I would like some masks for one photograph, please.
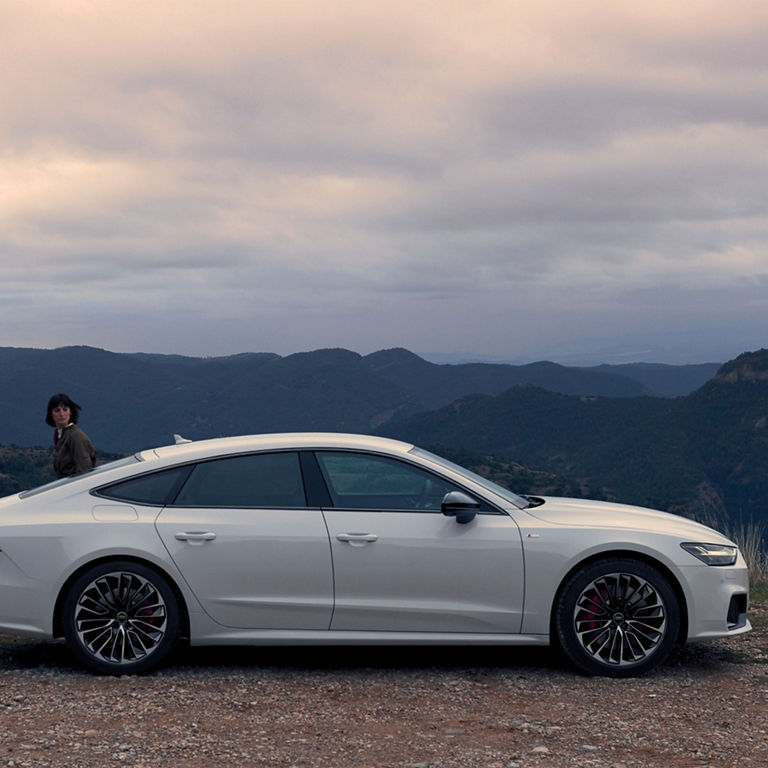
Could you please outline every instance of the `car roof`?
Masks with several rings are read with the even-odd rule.
[[[154,458],[179,460],[210,457],[255,451],[289,449],[344,449],[378,451],[393,453],[406,453],[413,448],[412,444],[387,438],[357,434],[317,432],[297,432],[293,433],[275,433],[216,438],[197,441],[186,441],[149,450],[141,453],[142,458],[149,459]]]

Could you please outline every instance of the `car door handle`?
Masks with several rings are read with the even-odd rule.
[[[376,534],[352,533],[343,533],[336,536],[337,540],[350,543],[353,546],[360,546],[369,543],[377,542],[378,537]]]
[[[187,541],[194,544],[201,544],[205,542],[214,540],[216,538],[216,534],[212,532],[179,532],[175,534],[175,539],[181,541]]]

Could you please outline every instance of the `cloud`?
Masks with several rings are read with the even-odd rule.
[[[0,343],[45,346],[70,343],[200,354],[266,349],[282,352],[339,344],[365,350],[397,345],[434,352],[476,348],[494,354],[581,344],[607,326],[657,339],[666,322],[684,331],[711,318],[713,296],[729,297],[715,312],[739,352],[739,323],[751,340],[766,330],[758,319],[768,268],[767,168],[768,110],[765,103],[768,8],[751,0],[678,5],[591,0],[575,5],[496,0],[448,7],[437,1],[385,4],[346,1],[271,3],[234,0],[122,4],[28,0],[5,8],[0,53],[0,321],[9,331]]]

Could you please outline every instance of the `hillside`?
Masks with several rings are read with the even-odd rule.
[[[615,365],[603,365],[581,369],[589,371],[614,374],[629,378],[644,386],[650,394],[655,396],[672,397],[684,396],[698,389],[715,376],[720,367],[719,363],[711,363],[680,365],[645,363],[630,363]]]
[[[72,347],[53,350],[0,350],[0,397],[14,405],[0,433],[0,442],[22,445],[48,445],[51,430],[44,423],[45,406],[51,393],[63,390],[83,406],[81,424],[99,449],[128,452],[169,442],[175,432],[193,439],[254,432],[327,429],[364,431],[410,405],[408,397],[368,371],[359,355],[342,350],[327,350],[282,358],[275,355],[244,355],[209,359],[117,354],[86,347]]]
[[[610,371],[585,368],[570,368],[549,362],[539,362],[520,366],[496,364],[469,363],[458,365],[440,365],[428,362],[405,349],[388,349],[371,354],[364,359],[370,370],[412,397],[421,410],[440,407],[468,394],[476,393],[496,395],[518,384],[527,383],[552,391],[567,394],[624,397],[632,397],[651,393],[648,388],[634,379]]]
[[[393,437],[485,453],[534,466],[600,490],[607,497],[712,519],[727,516],[768,521],[768,351],[745,354],[723,366],[713,380],[688,396],[674,399],[644,398],[590,398],[561,395],[528,386],[518,386],[498,396],[469,396],[434,412],[418,414],[386,425],[380,432]]]
[[[56,479],[52,466],[51,449],[37,448],[27,448],[14,445],[0,445],[0,497],[45,484]],[[102,452],[97,452],[97,463],[103,463],[118,458],[118,454],[109,454]]]
[[[24,448],[17,446],[0,446],[0,497],[38,486],[56,479],[52,466],[50,451],[39,448]]]
[[[576,395],[630,398],[650,392],[644,384],[611,371],[570,368],[545,362],[522,366],[494,364],[436,365],[404,349],[385,350],[364,356],[342,349],[327,349],[281,357],[270,353],[214,358],[193,358],[171,355],[119,354],[87,347],[70,347],[51,350],[0,348],[0,398],[10,406],[0,427],[0,443],[25,446],[48,445],[51,432],[42,419],[49,395],[63,390],[84,407],[80,423],[99,449],[127,452],[169,442],[174,432],[193,439],[258,432],[320,430],[368,432],[395,418],[445,406],[456,399],[473,393],[497,395],[523,381],[554,392]]]

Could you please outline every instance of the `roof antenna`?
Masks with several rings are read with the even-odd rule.
[[[174,436],[174,441],[176,445],[188,443],[192,442],[192,440],[187,439],[178,434],[174,433],[173,438]]]

